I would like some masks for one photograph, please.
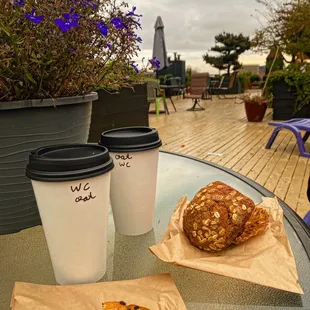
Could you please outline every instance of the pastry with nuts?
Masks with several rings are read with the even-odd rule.
[[[150,309],[142,307],[135,305],[125,305],[127,304],[123,301],[118,301],[120,302],[115,301],[113,302],[106,302],[102,304],[102,309],[105,310],[150,310]]]
[[[227,248],[233,244],[240,244],[255,236],[264,234],[269,224],[269,215],[267,211],[261,208],[255,206],[253,201],[233,188],[221,182],[217,181],[208,185],[200,190],[186,208],[183,218],[183,230],[190,243],[202,250],[213,252],[217,252]]]

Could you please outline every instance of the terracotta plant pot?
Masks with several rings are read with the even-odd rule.
[[[262,104],[260,105],[257,103],[249,102],[245,102],[245,109],[247,118],[249,122],[261,122],[263,119],[264,118],[267,107],[267,105],[266,104]]]

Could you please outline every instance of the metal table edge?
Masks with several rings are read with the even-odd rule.
[[[278,200],[284,212],[284,215],[286,219],[291,225],[295,231],[299,238],[310,260],[310,229],[298,214],[283,201],[277,197]],[[161,150],[159,152],[164,153],[178,156],[196,161],[213,167],[221,170],[243,181],[262,194],[262,196],[269,197],[276,197],[275,194],[265,188],[249,178],[238,173],[232,170],[211,162],[197,158],[179,153]],[[296,227],[300,227],[302,230],[296,230]]]

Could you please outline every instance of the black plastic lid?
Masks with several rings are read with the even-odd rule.
[[[26,176],[33,180],[52,182],[57,182],[75,180],[88,178],[103,174],[113,169],[114,165],[106,148],[102,146],[89,144],[69,144],[67,145],[57,145],[40,148],[31,152],[29,159],[29,164],[27,165]]]
[[[138,127],[128,127],[115,129],[103,132],[101,136],[101,140],[99,144],[107,147],[110,152],[135,152],[149,150],[154,149],[160,147],[162,143],[159,137],[158,132],[156,129],[148,127],[136,126]]]

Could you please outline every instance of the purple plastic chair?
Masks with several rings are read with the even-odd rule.
[[[267,149],[271,149],[270,148],[275,140],[280,130],[285,129],[287,129],[293,132],[297,140],[297,143],[299,151],[301,156],[304,157],[310,158],[310,154],[306,152],[305,147],[305,143],[309,137],[310,135],[310,119],[306,118],[304,119],[292,119],[287,121],[281,122],[270,122],[269,125],[274,126],[276,127],[273,132],[266,146]],[[306,131],[303,137],[302,136],[300,130]]]
[[[310,210],[306,215],[303,220],[304,220],[304,221],[310,229]]]

